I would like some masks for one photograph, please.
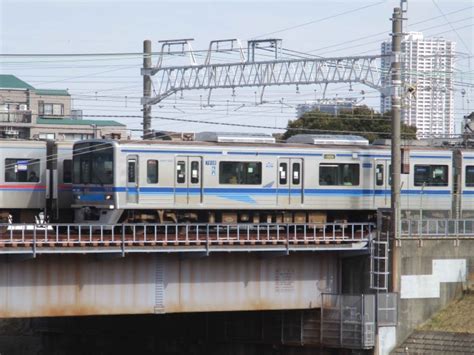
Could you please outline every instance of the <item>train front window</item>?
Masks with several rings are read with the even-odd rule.
[[[465,173],[465,181],[466,187],[474,187],[474,166],[472,165],[468,166],[466,166]]]
[[[36,183],[40,181],[40,163],[39,159],[26,159],[7,158],[5,161],[5,182],[34,182]]]
[[[75,143],[73,154],[73,181],[77,184],[113,184],[113,171],[114,167],[113,162],[113,148],[112,144],[95,142]]]

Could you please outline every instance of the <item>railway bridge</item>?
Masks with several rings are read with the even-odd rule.
[[[163,313],[320,308],[322,292],[337,293],[340,288],[340,263],[342,256],[368,252],[374,228],[371,223],[314,225],[304,224],[264,224],[226,225],[222,224],[118,225],[113,226],[48,224],[44,225],[3,225],[0,239],[0,253],[2,257],[0,272],[0,317],[41,317],[46,316]]]
[[[371,223],[287,224],[173,224],[163,225],[141,224],[98,225],[62,224],[0,224],[0,318],[135,314],[147,314],[240,311],[262,311],[272,317],[278,312],[282,312],[277,321],[280,326],[277,336],[282,344],[289,339],[296,343],[355,349],[378,349],[380,354],[386,353],[409,334],[415,327],[455,297],[474,280],[474,220],[402,220],[400,237],[395,240],[389,239],[380,220],[377,226]],[[400,284],[399,293],[388,293],[392,261]],[[394,247],[399,249],[397,260],[390,261]],[[261,333],[272,334],[268,329]]]

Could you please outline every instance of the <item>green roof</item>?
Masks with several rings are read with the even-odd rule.
[[[6,75],[0,74],[0,88],[7,89],[30,89],[30,90],[34,89],[34,87],[16,77],[17,76],[11,75]]]
[[[49,89],[36,89],[34,90],[37,95],[41,95],[45,96],[49,95],[56,96],[70,96],[70,95],[67,90]]]
[[[120,126],[124,127],[127,125],[111,120],[75,120],[67,118],[44,118],[38,117],[37,124],[56,125],[77,125],[77,126],[81,125],[85,126],[96,125],[99,127],[106,126]]]

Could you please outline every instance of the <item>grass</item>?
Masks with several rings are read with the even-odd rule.
[[[458,332],[469,333],[474,333],[474,293],[467,293],[461,298],[453,302],[434,316],[428,321],[419,327],[419,330],[432,331]]]

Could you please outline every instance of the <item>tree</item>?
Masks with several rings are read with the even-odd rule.
[[[372,142],[376,139],[383,138],[391,138],[391,112],[389,111],[383,114],[376,113],[367,106],[358,106],[352,110],[348,109],[340,110],[337,116],[332,114],[315,110],[305,113],[299,118],[288,123],[287,130],[283,137],[285,139],[297,134],[350,134],[363,136]],[[416,127],[406,125],[402,123],[401,134],[403,139],[416,139]]]

